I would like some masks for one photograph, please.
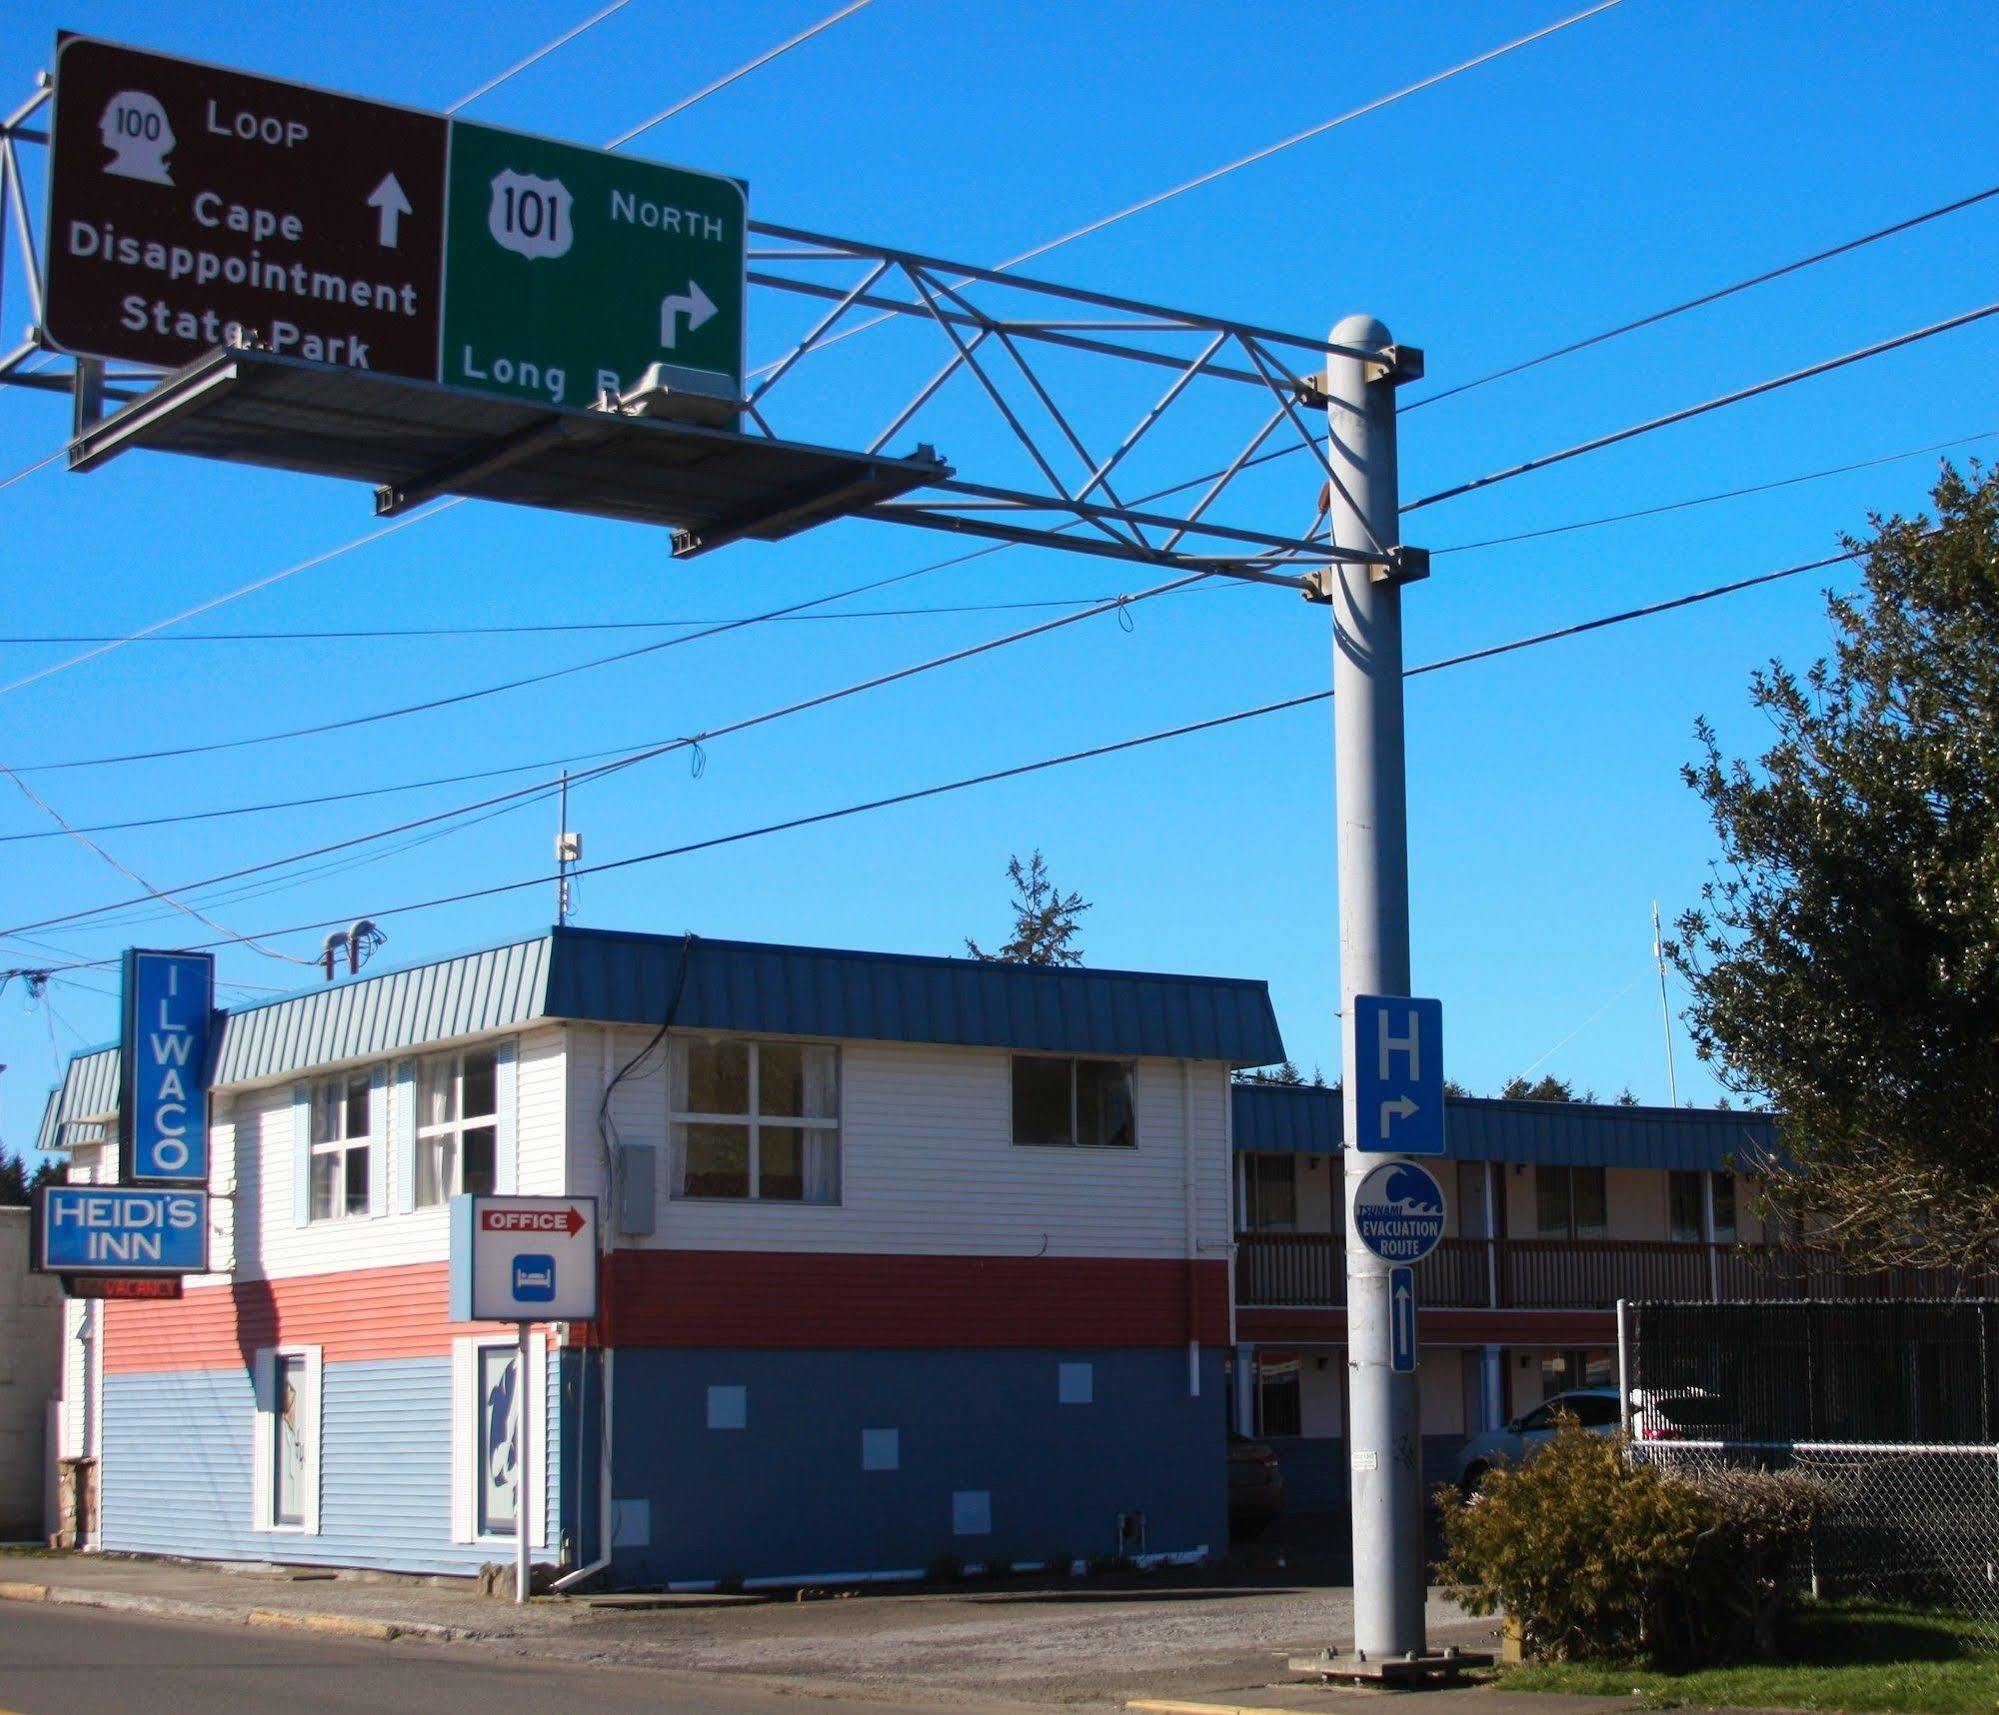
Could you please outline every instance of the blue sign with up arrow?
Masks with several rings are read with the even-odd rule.
[[[1398,1373],[1412,1373],[1416,1367],[1416,1300],[1413,1268],[1402,1266],[1389,1270],[1390,1295],[1391,1371]]]
[[[1442,1063],[1441,1000],[1357,994],[1352,1007],[1352,1038],[1347,1062],[1356,1091],[1356,1148],[1362,1152],[1441,1157],[1445,1152],[1444,1079]]]

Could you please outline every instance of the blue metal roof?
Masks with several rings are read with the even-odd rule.
[[[695,938],[677,1021],[684,1028],[1218,1061],[1238,1066],[1273,1064],[1286,1056],[1265,983],[1253,980],[1048,967]],[[684,937],[561,927],[536,937],[400,970],[378,972],[230,1011],[223,1016],[210,1083],[219,1087],[267,1081],[315,1068],[556,1019],[657,1026],[678,978]],[[115,1046],[73,1056],[45,1111],[38,1144],[94,1140],[73,1122],[117,1110],[120,1060]]]
[[[1450,1159],[1552,1165],[1597,1165],[1632,1168],[1715,1170],[1729,1164],[1748,1172],[1777,1154],[1776,1124],[1772,1117],[1736,1111],[1450,1097],[1446,1098],[1446,1154]],[[1339,1090],[1307,1086],[1240,1084],[1233,1086],[1233,1138],[1237,1151],[1332,1155],[1342,1148],[1343,1116]]]
[[[1094,1054],[1217,1060],[1240,1066],[1269,1064],[1285,1056],[1266,983],[1253,980],[993,963],[967,959],[695,939],[677,1021],[681,1027]],[[551,1017],[656,1025],[662,1020],[680,968],[683,938],[574,928],[553,930],[545,1011]]]

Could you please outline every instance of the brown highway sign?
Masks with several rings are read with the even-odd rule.
[[[45,332],[54,345],[73,353],[174,369],[219,344],[246,337],[277,353],[432,381],[437,377],[449,123],[439,117],[78,37],[58,43]]]

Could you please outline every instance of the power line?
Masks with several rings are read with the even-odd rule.
[[[691,748],[837,702],[1032,639],[1106,613],[1117,612],[1199,582],[1213,574],[1197,572],[1128,596],[1120,596],[1083,612],[1068,614],[766,711],[667,742],[599,766],[569,780],[572,788],[672,751]],[[0,930],[1,937],[82,921],[176,894],[193,892],[379,840],[556,788],[558,782],[544,780],[503,794],[277,858],[160,890],[126,871],[147,892],[139,897],[61,914]],[[31,789],[17,780],[22,790],[33,796]]]
[[[1407,514],[1642,435],[1747,400],[1999,314],[1999,300],[1982,307],[1722,395],[1522,463],[1446,488],[1403,505],[1399,511]]]
[[[1398,407],[1403,412],[1412,411],[1464,393],[1659,323],[1851,252],[1999,196],[1999,186],[1993,186],[1711,291],[1477,377],[1412,400]]]
[[[545,44],[507,70],[488,80],[443,110],[448,115],[455,114],[609,18],[629,4],[631,0],[613,0],[610,4]]]
[[[1613,514],[1501,536],[1430,549],[1432,557],[1489,548],[1630,521],[1764,493],[1971,444],[1994,437],[1998,429],[1806,473]]]
[[[1623,0],[1601,0],[1596,4],[1446,68],[1174,186],[995,264],[990,272],[1005,272],[1226,176],[1532,44],[1621,4]],[[822,339],[814,349],[822,350],[895,319],[894,312],[884,312]],[[752,377],[762,376],[779,366],[775,361],[751,371]],[[967,277],[954,282],[958,288],[977,284]]]
[[[581,867],[571,873],[579,877],[602,874],[922,800],[1180,738],[1332,700],[1333,691],[1324,689],[1056,756],[671,847]],[[1411,678],[1466,665],[1674,611],[1861,558],[1866,548],[1846,551],[1440,659],[1408,669],[1404,677]],[[378,917],[400,916],[548,885],[546,873],[372,911]],[[339,927],[348,919],[336,917],[261,932],[273,937]],[[110,961],[98,960],[53,967],[53,972],[100,967]]]
[[[111,639],[74,656],[39,669],[0,687],[0,695],[23,689],[165,629],[310,570],[464,503],[462,497],[445,500],[427,511],[419,511],[349,541],[134,631]]]
[[[613,139],[605,147],[611,149],[620,148],[646,132],[804,43],[870,4],[872,0],[853,0],[848,4],[759,56]]]
[[[691,628],[742,622],[715,616],[692,616],[669,619],[591,621],[353,629],[244,631],[163,635],[146,640],[160,644],[203,644],[424,639],[583,634]],[[778,615],[765,619],[764,623],[821,623],[838,621],[966,615],[1084,607],[1115,597],[1115,592],[1087,597],[908,606]],[[22,646],[91,643],[109,639],[91,634],[0,635],[0,645]]]
[[[22,773],[44,773],[140,763],[233,751],[357,728],[464,704],[684,646],[910,579],[998,550],[987,548],[758,614],[724,622],[671,638],[457,693],[341,719],[242,738],[61,762],[20,765]]]

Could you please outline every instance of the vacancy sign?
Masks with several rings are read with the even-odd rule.
[[[594,1320],[598,1314],[598,1243],[596,1199],[461,1194],[451,1202],[450,1316],[453,1321],[545,1322]]]

